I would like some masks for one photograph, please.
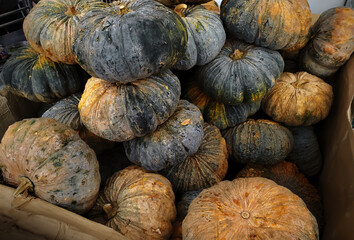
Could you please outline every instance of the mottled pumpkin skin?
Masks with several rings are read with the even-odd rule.
[[[248,117],[253,115],[259,110],[261,105],[261,101],[258,101],[250,103],[244,103],[237,105],[229,105],[216,101],[210,97],[207,96],[199,87],[196,82],[192,82],[187,88],[186,93],[184,97],[191,102],[197,106],[201,111],[203,113],[204,121],[212,124],[216,126],[221,130],[225,129],[229,127],[233,127],[247,120]]]
[[[270,165],[275,164],[285,159],[285,157],[292,151],[294,139],[291,133],[288,129],[273,121],[261,119],[257,120],[249,119],[247,121],[232,128],[229,128],[223,131],[223,136],[226,140],[229,152],[234,160],[240,163],[256,163],[266,165]]]
[[[26,17],[23,24],[23,30],[26,38],[33,48],[47,57],[56,62],[62,62],[68,64],[75,64],[76,62],[72,51],[72,47],[75,39],[75,33],[77,29],[79,21],[86,12],[96,9],[105,8],[109,6],[108,4],[101,1],[93,0],[67,0],[63,1],[59,0],[41,0],[34,7]]]
[[[121,233],[130,239],[142,240],[149,239],[168,239],[172,232],[172,223],[176,216],[175,196],[170,183],[166,178],[158,174],[146,172],[144,169],[136,166],[130,166],[121,171],[115,173],[107,182],[104,190],[100,192],[99,196],[95,205],[89,213],[89,217],[94,220],[97,220]]]
[[[204,135],[203,129],[204,123],[202,115],[198,107],[185,100],[180,100],[176,109],[166,122],[158,126],[155,131],[140,138],[136,138],[124,143],[126,154],[130,161],[148,170],[159,171],[168,167],[178,164],[189,156],[195,154],[202,142]]]
[[[144,78],[170,68],[181,58],[187,47],[187,40],[188,40],[186,27],[181,18],[172,10],[155,1],[137,0],[131,1],[124,0],[113,2],[111,7],[92,11],[86,14],[82,19],[79,25],[79,30],[73,47],[73,51],[79,64],[92,76],[113,82],[120,82],[125,83]],[[121,5],[125,8],[120,9]]]
[[[88,80],[83,94],[79,104],[79,110],[81,119],[85,126],[93,133],[108,140],[120,142],[130,140],[136,137],[141,137],[156,130],[157,126],[166,121],[176,108],[180,97],[181,90],[179,79],[168,70],[162,73],[143,79],[126,84],[112,83],[94,77]]]
[[[227,40],[224,46],[216,58],[207,64],[197,69],[195,77],[200,87],[207,95],[220,102],[230,105],[237,105],[246,102],[253,102],[260,101],[264,96],[268,90],[272,87],[283,71],[284,65],[283,59],[279,52],[260,47],[256,47],[238,40]]]
[[[310,8],[307,0],[299,0],[295,1],[289,0],[223,0],[220,9],[220,15],[227,33],[230,37],[240,39],[256,45],[276,50],[280,50],[293,51],[301,49],[307,43],[309,36],[308,32],[312,22],[312,18]]]
[[[15,94],[35,102],[53,102],[79,91],[84,77],[79,67],[51,61],[50,59],[39,53],[29,46],[18,49],[6,62],[0,75],[0,89],[6,87],[10,89]]]
[[[294,145],[293,149],[289,154],[286,159],[288,161],[296,164],[299,169],[304,175],[309,177],[317,175],[320,171],[322,166],[322,155],[320,150],[318,141],[316,135],[312,126],[306,127],[287,127],[292,132],[294,139]]]
[[[4,154],[2,158],[0,155],[0,165],[6,182],[11,185],[18,186],[21,182],[21,176],[29,179],[33,185],[34,195],[53,204],[58,205],[67,209],[81,214],[87,211],[93,206],[98,194],[100,182],[99,166],[94,152],[79,136],[74,130],[60,123],[53,119],[45,118],[34,118],[32,119],[26,119],[15,123],[8,128],[1,142],[0,147]]]
[[[314,217],[300,198],[284,187],[278,185],[274,182],[265,178],[256,177],[254,178],[238,178],[232,181],[223,181],[212,187],[204,190],[194,199],[189,207],[188,213],[182,224],[183,239],[187,240],[224,239],[290,239],[313,240],[319,239],[319,235],[318,226]]]
[[[262,110],[275,121],[283,123],[289,126],[307,126],[312,125],[327,117],[331,108],[333,100],[333,94],[332,87],[321,79],[306,72],[298,72],[294,74],[290,73],[283,73],[274,86],[267,94],[262,101]]]
[[[155,0],[158,2],[163,4],[163,5],[171,7],[182,3],[197,5],[198,5],[209,2],[211,0]]]
[[[322,13],[317,21],[310,29],[311,35],[311,39],[302,52],[300,56],[300,64],[302,69],[310,73],[322,78],[328,77],[332,75],[343,65],[348,61],[354,50],[354,10],[350,8],[339,7],[330,9]]]
[[[183,59],[177,62],[173,67],[174,69],[183,70],[187,70],[196,65],[202,66],[214,59],[224,45],[226,38],[226,34],[221,20],[218,14],[205,8],[205,7],[200,5],[188,7],[185,5],[186,8],[182,8],[180,11],[174,10],[180,14],[186,26],[188,34],[188,43],[187,50]]]
[[[161,173],[169,179],[175,192],[182,193],[209,187],[221,181],[225,177],[228,166],[228,160],[227,162],[228,154],[225,140],[221,135],[220,130],[216,127],[209,124],[204,124],[204,138],[197,152],[193,155],[189,156],[183,161],[165,169]]]

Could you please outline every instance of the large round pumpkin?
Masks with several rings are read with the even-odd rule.
[[[39,53],[29,46],[26,46],[19,49],[6,61],[0,74],[0,78],[4,82],[0,83],[0,89],[3,87],[7,87],[15,94],[36,102],[53,102],[79,91],[84,77],[80,67],[61,63],[56,63]]]
[[[173,67],[173,68],[181,70],[187,70],[196,65],[204,65],[214,59],[220,51],[224,44],[226,39],[226,34],[221,20],[218,14],[212,11],[208,10],[202,5],[192,6],[189,7],[185,4],[181,4],[176,6],[175,10],[181,17],[185,23],[188,34],[188,39],[187,50],[183,59],[177,62]]]
[[[299,0],[295,1],[291,0],[223,0],[221,6],[221,16],[226,32],[233,38],[241,39],[249,43],[253,43],[256,45],[276,50],[281,50],[293,51],[301,49],[308,42],[308,34],[312,21],[311,11],[307,0]]]
[[[121,233],[130,239],[138,240],[155,239],[168,239],[172,231],[172,223],[176,216],[175,196],[170,183],[166,178],[158,174],[145,172],[142,168],[135,166],[131,166],[115,173],[112,177],[108,179],[104,190],[100,193],[95,205],[89,213],[89,217],[94,220],[102,223],[112,228]]]
[[[143,136],[156,130],[157,126],[166,121],[176,108],[180,97],[180,84],[179,79],[168,70],[165,72],[127,84],[111,83],[94,77],[88,80],[79,104],[79,110],[81,119],[85,126],[93,133],[103,138],[113,141],[127,141],[137,137]]]
[[[187,47],[187,40],[188,40],[186,27],[181,18],[172,10],[155,1],[137,0],[130,1],[126,0],[122,0],[113,2],[110,7],[89,12],[82,18],[74,45],[73,50],[78,63],[89,73],[95,77],[101,78],[107,81],[127,83],[138,79],[145,78],[170,68],[182,57]]]
[[[265,113],[273,119],[278,122],[284,123],[289,126],[308,126],[314,124],[327,117],[331,108],[333,100],[333,94],[332,87],[321,79],[315,76],[305,72],[298,72],[294,74],[290,73],[283,73],[275,85],[267,94],[263,100],[262,104],[262,108]]]
[[[319,239],[319,232],[316,220],[304,203],[300,198],[289,190],[265,178],[256,177],[254,178],[239,178],[232,181],[224,181],[219,183],[208,189],[203,190],[192,202],[189,207],[188,213],[182,224],[183,239],[187,240],[224,239],[290,239],[313,240]]]
[[[253,102],[260,101],[266,93],[274,84],[283,71],[284,63],[283,59],[279,52],[260,47],[256,47],[238,40],[227,40],[224,46],[216,58],[206,65],[199,67],[195,74],[196,79],[203,92],[217,101],[230,105],[237,105],[243,102]]]
[[[109,5],[103,1],[91,0],[41,0],[34,7],[26,17],[23,24],[23,29],[27,40],[34,49],[52,60],[56,62],[61,62],[69,64],[75,64],[76,62],[72,51],[72,47],[75,39],[75,34],[78,29],[78,22],[86,12],[96,9],[108,7]]]
[[[8,128],[1,142],[0,147],[3,152],[3,156],[0,156],[0,164],[3,175],[6,182],[11,185],[18,186],[16,194],[20,194],[26,190],[32,190],[37,197],[75,212],[80,213],[84,213],[92,207],[98,194],[100,182],[100,178],[98,162],[95,154],[73,129],[50,118],[37,118],[32,119],[26,119],[15,123]]]
[[[163,170],[161,173],[169,179],[175,192],[182,193],[209,187],[221,181],[225,177],[228,167],[228,160],[227,162],[228,154],[225,140],[221,135],[220,130],[214,126],[206,123],[204,126],[204,138],[197,152],[180,162]]]
[[[354,50],[354,10],[351,8],[339,7],[337,8],[333,8],[323,12],[310,30],[312,35],[310,41],[301,53],[300,58],[300,64],[303,69],[308,72],[322,78],[331,76],[343,65],[345,64],[352,54]]]
[[[196,153],[202,141],[204,135],[203,128],[204,123],[202,115],[199,109],[194,105],[185,100],[180,100],[176,109],[169,119],[158,127],[155,131],[140,138],[136,138],[124,143],[126,153],[130,161],[148,170],[158,171],[179,163],[187,158],[187,157]]]
[[[249,119],[249,120],[232,128],[227,129],[223,131],[223,135],[226,140],[229,152],[234,160],[240,163],[257,163],[265,165],[270,165],[275,164],[285,159],[285,157],[289,154],[293,147],[293,137],[291,133],[288,129],[273,121],[261,119],[257,120]]]

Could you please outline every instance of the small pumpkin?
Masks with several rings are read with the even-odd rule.
[[[200,110],[194,105],[185,100],[180,100],[176,109],[166,122],[158,126],[155,131],[142,137],[133,139],[124,143],[126,154],[130,161],[148,170],[159,171],[168,167],[178,164],[189,156],[196,153],[203,139],[204,134],[203,129],[204,122]]]
[[[283,123],[289,126],[307,126],[312,125],[327,117],[331,108],[333,100],[333,94],[332,87],[321,79],[313,75],[306,72],[298,72],[294,74],[290,73],[283,73],[274,86],[267,94],[264,98],[262,104],[262,110],[275,121]]]
[[[0,158],[0,164],[4,179],[9,185],[18,186],[15,195],[22,193],[28,190],[33,191],[34,195],[53,204],[58,205],[72,211],[82,214],[92,207],[98,194],[100,182],[99,166],[94,152],[79,136],[73,129],[53,119],[47,118],[34,118],[23,120],[15,123],[10,126],[6,132],[0,144],[3,154]]]
[[[228,162],[227,160],[228,156],[226,144],[225,140],[222,136],[219,129],[212,125],[206,123],[204,126],[204,138],[197,152],[193,155],[189,156],[181,162],[166,168],[161,173],[169,179],[175,192],[182,193],[209,187],[221,181],[225,177],[228,166]]]
[[[223,136],[227,142],[228,150],[234,160],[240,163],[256,163],[264,165],[272,165],[284,160],[287,155],[292,151],[294,139],[290,131],[286,128],[275,122],[269,120],[261,119],[256,120],[248,119],[247,121],[236,126],[223,131]]]
[[[295,1],[285,0],[278,0],[274,1],[264,0],[223,0],[220,9],[220,15],[227,33],[230,37],[240,39],[249,43],[275,50],[280,50],[293,51],[301,49],[307,42],[309,38],[308,32],[312,22],[311,10],[307,0],[299,0]]]
[[[311,39],[301,53],[299,62],[302,69],[312,74],[322,78],[327,78],[334,74],[342,66],[348,61],[354,50],[354,11],[352,8],[338,7],[329,9],[323,12],[310,30],[311,34]]]
[[[80,117],[85,126],[94,134],[108,140],[121,142],[130,140],[136,137],[141,137],[156,130],[157,126],[161,124],[167,120],[177,107],[181,91],[179,79],[168,70],[165,72],[127,84],[115,83],[111,83],[104,80],[92,77],[87,83],[79,104]]]
[[[176,216],[176,207],[174,202],[175,198],[170,182],[164,177],[158,174],[146,172],[144,169],[136,166],[130,166],[114,174],[108,181],[104,189],[100,194],[95,205],[88,215],[91,219],[98,221],[108,226],[121,233],[130,239],[142,240],[149,239],[168,239],[172,232],[172,223]]]
[[[190,6],[189,7],[185,4],[178,4],[174,11],[180,15],[186,26],[188,37],[187,50],[183,59],[177,62],[173,67],[173,68],[181,70],[187,70],[196,65],[202,66],[214,59],[220,51],[224,44],[226,39],[226,34],[221,20],[218,14],[212,11],[208,10],[202,5]]]
[[[112,3],[110,7],[95,10],[89,12],[81,19],[73,48],[73,51],[77,61],[90,75],[112,82],[118,82],[125,83],[148,77],[171,68],[183,55],[186,50],[188,38],[185,24],[179,16],[172,10],[155,1],[137,0],[119,0]]]
[[[75,39],[75,34],[78,29],[78,23],[85,13],[96,9],[105,8],[109,6],[108,4],[102,1],[92,0],[40,0],[31,10],[24,20],[23,29],[25,36],[28,41],[33,48],[45,56],[56,62],[62,62],[68,64],[75,64],[76,62],[72,51],[72,47]]]
[[[283,59],[279,52],[251,45],[238,40],[232,40],[228,39],[218,55],[209,63],[198,68],[196,72],[195,77],[200,87],[205,94],[220,102],[230,105],[237,105],[244,102],[253,102],[260,101],[264,96],[268,90],[272,87],[283,71],[284,65]]]
[[[3,82],[0,81],[0,88],[9,88],[9,90],[15,94],[35,102],[53,102],[70,95],[79,91],[84,77],[85,77],[79,67],[75,65],[69,65],[61,63],[56,63],[38,52],[28,45],[19,49],[6,61],[0,74],[0,78]]]
[[[202,191],[192,202],[189,207],[188,213],[182,224],[183,239],[187,240],[212,239],[303,239],[314,240],[319,239],[319,232],[317,223],[315,218],[307,208],[304,202],[296,195],[286,188],[279,185],[269,179],[258,177],[251,178],[237,178],[232,181],[223,181],[209,188]]]

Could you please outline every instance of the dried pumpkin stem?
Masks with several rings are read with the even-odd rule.
[[[107,216],[108,219],[110,219],[116,215],[117,213],[118,208],[115,204],[107,203],[108,204],[104,204],[103,207],[102,207]]]
[[[75,8],[74,6],[70,6],[69,8],[68,6],[68,10],[64,13],[68,16],[73,16],[77,14],[78,14],[78,12]]]
[[[21,181],[20,185],[17,188],[13,194],[14,197],[16,197],[21,194],[22,194],[27,191],[30,190],[28,191],[33,191],[33,183],[26,177],[20,177]]]
[[[183,4],[178,4],[174,9],[174,10],[180,17],[184,17],[184,13],[185,11],[188,7],[186,4],[182,3]]]
[[[235,49],[233,53],[231,55],[230,53],[230,58],[236,61],[237,60],[242,59],[244,55],[244,53],[238,49]]]

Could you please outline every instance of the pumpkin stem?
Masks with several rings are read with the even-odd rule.
[[[250,213],[246,211],[242,211],[244,212],[241,212],[241,217],[244,219],[248,219],[250,217]]]
[[[26,177],[20,177],[21,181],[20,185],[17,188],[13,194],[14,197],[16,197],[21,194],[22,194],[27,191],[28,191],[28,190],[32,192],[33,190],[33,183]]]
[[[188,7],[186,4],[182,3],[183,4],[178,4],[174,9],[174,10],[180,17],[184,17],[184,13],[185,11]]]
[[[238,49],[235,49],[233,53],[231,55],[230,53],[230,57],[232,60],[236,60],[235,61],[243,58],[244,54],[243,52]]]
[[[118,15],[123,15],[129,12],[130,12],[130,11],[126,5],[124,4],[117,4],[118,2],[117,3],[113,2],[112,4],[113,6],[117,6],[118,8]]]
[[[65,13],[66,15],[71,17],[79,13],[75,8],[74,6],[70,6],[69,8],[68,6],[68,9]]]
[[[116,204],[106,203],[108,204],[104,204],[103,207],[102,207],[107,216],[108,219],[110,219],[116,215],[118,210],[118,206],[117,208]]]

